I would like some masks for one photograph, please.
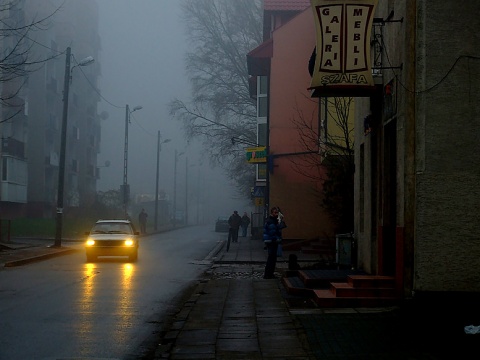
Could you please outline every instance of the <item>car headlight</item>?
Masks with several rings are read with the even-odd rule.
[[[126,245],[124,246],[130,247],[134,245],[134,241],[131,239],[126,239],[124,243]]]
[[[95,245],[95,241],[93,239],[89,238],[88,240],[87,238],[86,245],[87,246],[91,246]]]

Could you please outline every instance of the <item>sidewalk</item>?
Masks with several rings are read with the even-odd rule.
[[[213,264],[206,280],[200,283],[191,297],[173,319],[171,329],[165,334],[155,354],[155,359],[360,359],[442,359],[446,353],[458,359],[473,349],[473,344],[480,341],[480,337],[466,336],[463,332],[463,326],[451,330],[447,327],[454,324],[448,314],[449,310],[434,304],[426,312],[424,308],[360,308],[322,309],[308,306],[291,307],[291,304],[301,304],[301,298],[294,301],[285,291],[280,279],[266,280],[262,278],[266,255],[262,241],[239,237],[239,243],[232,243],[227,253],[224,245],[213,259]],[[281,276],[288,267],[288,252],[284,252],[283,257],[278,259],[276,276]],[[295,252],[301,264],[312,260],[311,255]]]
[[[23,239],[17,240],[6,243],[0,243],[0,270],[4,267],[9,267],[20,266],[25,264],[71,253],[75,252],[79,250],[70,246],[74,242],[66,242],[60,247],[53,247],[54,240],[52,238],[51,242],[28,240],[30,239]]]
[[[280,279],[264,280],[263,273],[266,257],[262,241],[239,237],[239,243],[231,243],[229,252],[224,245],[212,259],[213,264],[207,276],[207,280],[200,282],[190,299],[186,301],[183,307],[174,318],[171,328],[165,335],[155,354],[156,359],[315,359],[308,348],[307,339],[299,325],[291,315],[282,297]],[[277,276],[281,275],[282,269],[286,269],[286,263],[279,258]]]

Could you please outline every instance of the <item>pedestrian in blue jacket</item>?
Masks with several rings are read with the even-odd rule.
[[[263,233],[263,241],[267,248],[268,254],[264,274],[264,279],[272,279],[276,278],[274,274],[275,269],[276,265],[278,245],[281,244],[282,239],[281,228],[278,219],[278,207],[273,207],[270,211],[270,215],[266,220],[264,224]]]

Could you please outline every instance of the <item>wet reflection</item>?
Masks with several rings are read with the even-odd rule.
[[[79,320],[76,331],[80,343],[82,344],[79,356],[90,356],[98,341],[96,334],[100,328],[104,330],[110,328],[109,335],[116,344],[128,343],[128,336],[127,331],[132,327],[132,319],[135,314],[134,300],[132,296],[133,292],[133,285],[134,265],[130,263],[121,264],[115,271],[117,275],[114,276],[118,285],[113,287],[109,285],[102,289],[102,281],[110,281],[103,278],[97,278],[98,271],[97,264],[93,263],[86,263],[83,268],[82,292],[79,298],[78,306]],[[114,318],[100,318],[103,311]],[[108,291],[106,298],[102,292]]]
[[[116,344],[128,344],[129,340],[127,332],[132,326],[132,318],[134,314],[134,306],[132,294],[133,292],[133,283],[132,285],[134,266],[130,263],[122,264],[122,277],[120,280],[120,285],[118,295],[118,307],[115,313],[116,315],[116,331],[114,331],[112,335]]]
[[[79,304],[79,313],[80,317],[78,325],[77,332],[81,342],[86,345],[91,342],[93,324],[95,317],[94,305],[95,285],[94,281],[96,272],[95,269],[95,264],[88,263],[84,265],[84,272],[82,292]],[[80,355],[84,356],[88,355],[89,346],[82,346]]]

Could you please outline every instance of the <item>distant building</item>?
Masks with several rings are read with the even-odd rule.
[[[98,172],[96,166],[101,137],[100,119],[97,113],[97,104],[100,99],[96,89],[97,79],[101,71],[100,64],[96,62],[80,69],[74,66],[89,55],[97,60],[101,45],[98,33],[98,8],[95,0],[42,2],[33,0],[20,1],[18,9],[13,9],[9,18],[10,24],[27,25],[34,19],[38,20],[51,16],[45,29],[32,31],[27,37],[33,41],[23,46],[33,46],[28,51],[28,59],[47,60],[36,66],[30,66],[26,77],[3,83],[2,94],[12,93],[20,82],[26,82],[19,93],[15,95],[14,102],[19,107],[2,106],[0,129],[2,148],[0,154],[2,161],[1,179],[0,218],[12,218],[24,216],[37,217],[53,217],[56,211],[58,171],[59,167],[65,64],[65,53],[67,46],[72,48],[71,73],[67,134],[65,170],[64,210],[88,206],[94,202]],[[12,44],[2,43],[4,49]],[[60,5],[62,10],[54,12]]]

